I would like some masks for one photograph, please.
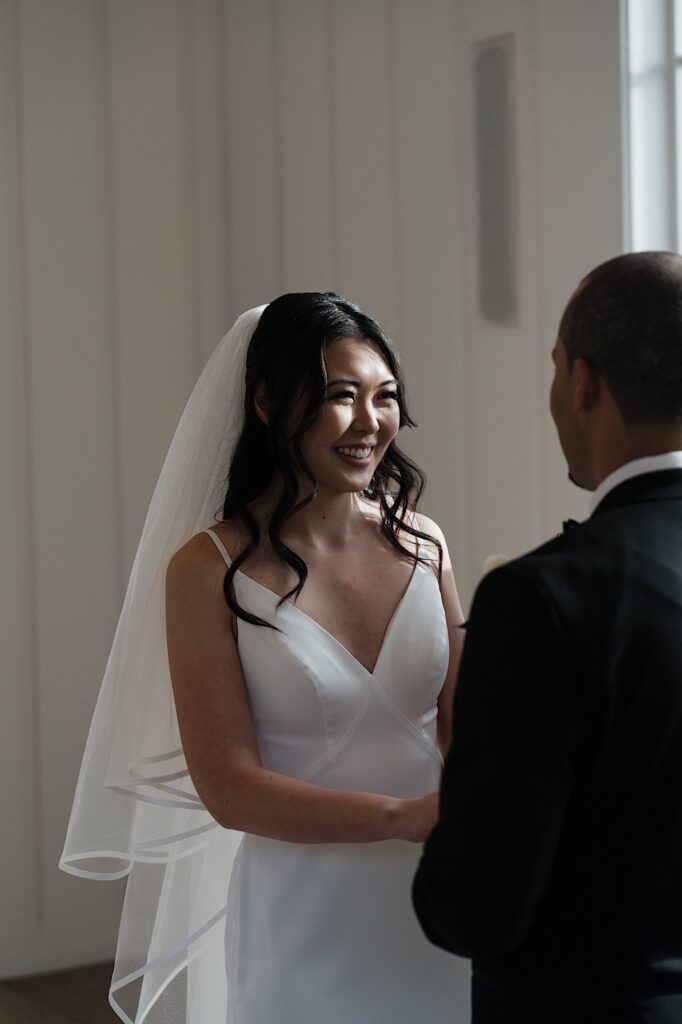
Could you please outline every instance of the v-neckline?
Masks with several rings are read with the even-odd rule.
[[[291,600],[286,600],[279,607],[287,607],[304,618],[333,642],[339,648],[369,677],[374,677],[388,643],[395,622],[402,608],[411,589],[417,574],[417,570],[421,563],[416,561],[409,580],[395,608],[384,633],[380,648],[372,669],[368,669],[340,640],[313,617],[298,607]],[[279,602],[282,597],[266,586],[260,583],[242,571],[238,569],[234,573],[264,591]]]

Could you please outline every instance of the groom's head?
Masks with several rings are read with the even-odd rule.
[[[553,355],[556,367],[551,396],[551,408],[572,478],[580,485],[592,489],[616,466],[608,463],[626,461],[640,454],[654,454],[682,433],[682,257],[673,253],[647,252],[622,255],[603,263],[584,278],[572,296],[562,318]]]

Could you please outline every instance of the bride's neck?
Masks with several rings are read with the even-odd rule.
[[[281,530],[282,538],[288,542],[304,544],[308,548],[326,549],[344,547],[356,537],[358,528],[365,519],[361,506],[361,498],[355,493],[330,494],[319,491],[315,498],[287,519]],[[262,528],[267,529],[281,494],[281,484],[273,482],[254,504],[253,510]],[[299,500],[311,492],[302,488]]]

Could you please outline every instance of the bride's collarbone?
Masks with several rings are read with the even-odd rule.
[[[312,613],[313,618],[339,616],[348,621],[361,619],[371,611],[374,619],[386,618],[399,601],[410,582],[415,566],[414,559],[391,547],[382,538],[378,544],[358,545],[353,551],[320,553],[302,550],[297,552],[306,564],[307,574],[303,588],[297,597],[291,598],[300,610]],[[298,573],[265,544],[250,554],[239,566],[240,572],[279,596],[284,596],[298,586]],[[218,531],[234,558],[243,546],[243,538],[224,527]]]
[[[343,554],[332,554],[320,557],[312,556],[306,559],[308,571],[306,586],[309,592],[329,593],[334,596],[361,599],[366,596],[370,599],[376,595],[377,588],[389,592],[402,590],[410,580],[415,562],[396,551],[388,554],[384,551],[366,551],[349,557]]]
[[[414,567],[414,562],[400,564],[389,569],[385,566],[368,563],[341,566],[332,559],[327,562],[307,564],[308,571],[297,604],[309,603],[314,605],[320,601],[337,603],[349,601],[355,604],[377,603],[377,592],[385,594],[389,604],[392,597],[401,593],[410,581]],[[288,565],[257,562],[248,559],[241,567],[244,574],[276,593],[283,595],[297,586],[299,582],[298,574]]]

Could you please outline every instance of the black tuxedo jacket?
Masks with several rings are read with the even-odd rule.
[[[475,1022],[634,1021],[682,1021],[682,470],[663,470],[626,481],[607,494],[590,519],[533,552],[487,575],[473,601],[455,700],[453,740],[443,773],[440,820],[427,842],[413,887],[414,906],[426,935],[436,945],[473,960]],[[652,1015],[635,1015],[644,1004],[653,1006]]]

